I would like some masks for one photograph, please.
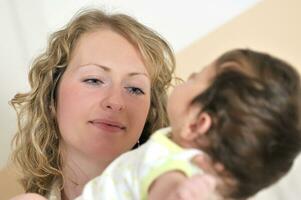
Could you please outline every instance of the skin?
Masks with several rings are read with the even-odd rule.
[[[64,190],[62,195],[64,199],[72,199],[80,194],[85,183],[101,173],[106,166],[119,155],[131,149],[137,142],[143,129],[148,113],[150,106],[150,78],[147,70],[139,52],[130,42],[120,35],[108,29],[103,29],[91,33],[87,33],[81,36],[73,51],[70,62],[58,86],[57,117],[59,127],[62,139],[60,145],[62,147],[64,164],[63,169],[63,173],[65,176]]]
[[[168,103],[167,110],[169,117],[172,130],[171,139],[176,143],[185,148],[191,148],[196,147],[194,143],[195,138],[201,135],[205,135],[211,124],[211,117],[206,113],[202,111],[199,115],[200,108],[197,106],[191,106],[191,102],[193,98],[203,91],[209,86],[211,78],[215,75],[214,67],[208,66],[198,73],[193,73],[186,82],[174,88],[169,98]],[[149,191],[149,200],[161,200],[165,199],[174,200],[186,199],[184,200],[201,199],[208,199],[210,195],[214,190],[217,183],[216,179],[209,175],[198,175],[191,178],[186,177],[185,175],[178,171],[172,171],[159,176],[152,185]],[[199,166],[207,172],[212,172],[215,166],[211,166],[210,161],[206,165],[206,160],[197,156],[194,160]]]
[[[80,194],[85,183],[98,175],[119,155],[131,149],[138,139],[144,126],[150,105],[150,77],[138,51],[124,38],[116,33],[109,30],[100,30],[82,36],[73,50],[72,57],[68,67],[63,75],[58,87],[57,118],[62,138],[61,142],[64,164],[63,172],[65,179],[62,195],[63,200],[73,199]],[[149,194],[149,200],[178,200],[182,199],[191,200],[208,199],[208,195],[215,189],[216,181],[212,176],[204,175],[198,175],[188,178],[177,172],[170,172],[159,177],[151,187]],[[198,77],[197,73],[190,77],[191,81],[177,87],[171,95],[168,105],[168,110],[173,126],[181,122],[184,128],[190,120],[180,121],[173,121],[183,114],[182,119],[194,116],[197,109],[188,108],[188,103],[197,90],[199,93],[201,88],[194,88],[196,82],[202,83],[209,74]],[[194,157],[193,162],[206,171],[213,171],[209,159],[203,155]],[[28,193],[16,197],[10,200],[46,200],[41,195]],[[126,127],[126,129],[113,127],[107,124],[113,122],[119,126]],[[189,95],[181,95],[183,91],[190,91]],[[178,105],[176,99],[185,96]],[[183,145],[191,145],[187,140]],[[105,122],[97,119],[106,119]],[[183,141],[180,134],[179,139]]]
[[[23,194],[16,196],[9,200],[47,200],[46,198],[38,194],[32,193],[26,193],[28,194]]]
[[[188,178],[184,176],[181,173],[174,171],[165,174],[159,177],[155,185],[151,190],[148,197],[149,200],[202,200],[206,200],[210,199],[210,194],[214,191],[216,186],[216,179],[209,175],[196,175],[188,179]]]
[[[200,125],[204,126],[202,132],[203,134],[210,128],[211,120],[209,116],[205,113],[200,114],[198,119],[195,117],[199,114],[200,108],[199,106],[191,106],[191,102],[194,98],[208,87],[210,83],[210,80],[215,76],[215,71],[213,65],[209,65],[199,72],[197,73],[192,73],[189,77],[187,81],[175,87],[171,93],[168,100],[167,109],[168,115],[172,129],[172,138],[174,142],[185,148],[195,147],[193,144],[194,137],[199,135],[193,135],[198,130],[193,130],[197,128],[201,128]]]

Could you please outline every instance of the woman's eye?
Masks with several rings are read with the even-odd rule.
[[[135,87],[126,87],[126,88],[130,94],[139,95],[144,95],[145,94],[143,90],[139,88]]]
[[[99,85],[105,83],[101,80],[93,78],[88,78],[90,79],[85,79],[84,82],[88,84],[95,85]]]

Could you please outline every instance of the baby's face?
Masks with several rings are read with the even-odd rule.
[[[198,95],[202,93],[203,91],[207,89],[211,81],[215,74],[215,68],[213,64],[210,64],[202,69],[201,72],[193,73],[189,76],[188,80],[181,84],[175,87],[168,99],[167,110],[171,126],[173,130],[173,133],[177,134],[182,131],[183,125],[190,119],[189,117],[192,113],[199,112],[200,108],[192,107],[191,104],[192,100]]]

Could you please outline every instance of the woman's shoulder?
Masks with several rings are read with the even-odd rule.
[[[4,167],[5,168],[0,169],[0,189],[1,187],[0,199],[9,199],[17,195],[24,193],[24,192],[23,188],[19,182],[20,174],[15,167],[11,164],[8,165]]]

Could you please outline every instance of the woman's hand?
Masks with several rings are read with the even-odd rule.
[[[219,182],[218,173],[223,171],[224,167],[220,164],[216,163],[214,165],[210,158],[204,154],[200,154],[193,158],[192,162],[203,170],[205,174],[198,174],[188,178],[182,173],[178,171],[172,171],[164,174],[157,178],[150,188],[149,193],[148,199],[153,200],[209,200],[218,196],[217,193],[216,188]]]
[[[184,181],[180,184],[178,186],[176,190],[172,191],[168,197],[167,196],[166,200],[209,200],[211,196],[215,193],[215,189],[217,181],[216,180],[213,176],[205,174],[201,175],[196,175],[189,178]]]
[[[200,168],[206,173],[208,173],[218,177],[218,174],[222,173],[224,170],[224,166],[220,163],[213,163],[212,159],[208,156],[205,154],[201,154],[196,156],[195,156],[192,161],[192,162]]]
[[[196,175],[189,178],[184,181],[179,185],[175,191],[168,196],[167,200],[207,200],[211,199],[211,196],[217,194],[216,188],[219,182],[218,174],[224,171],[223,165],[219,163],[215,163],[205,154],[200,154],[193,158],[192,162],[200,168],[206,173],[202,175]]]

